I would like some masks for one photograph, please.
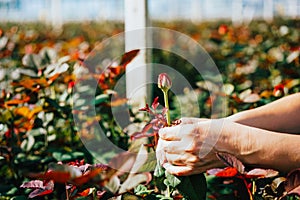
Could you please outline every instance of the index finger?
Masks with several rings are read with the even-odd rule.
[[[202,118],[188,117],[184,117],[180,119],[182,125],[183,124],[191,124],[200,122],[210,120],[206,118]]]
[[[164,140],[171,141],[178,141],[182,139],[185,135],[190,133],[193,129],[195,127],[191,124],[186,124],[184,125],[179,125],[171,127],[166,127],[159,130],[159,137]]]

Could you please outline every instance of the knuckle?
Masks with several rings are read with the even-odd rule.
[[[194,163],[199,162],[199,158],[196,156],[190,156],[188,160],[189,163]]]

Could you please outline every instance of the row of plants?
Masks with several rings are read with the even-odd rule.
[[[117,65],[113,64],[104,69],[89,68],[85,61],[92,51],[102,40],[122,31],[121,25],[86,23],[82,25],[67,24],[61,34],[53,33],[47,26],[39,29],[40,25],[28,25],[6,24],[0,27],[0,83],[2,89],[0,99],[0,179],[0,199],[107,199],[111,198],[130,199],[224,199],[299,199],[299,168],[288,174],[282,174],[271,169],[267,170],[259,169],[246,170],[242,163],[230,155],[218,155],[229,166],[224,169],[213,169],[204,174],[188,177],[176,177],[167,173],[156,164],[155,149],[158,128],[181,122],[175,121],[184,115],[201,117],[221,117],[241,111],[263,105],[288,94],[299,92],[299,36],[299,21],[280,20],[272,24],[257,20],[248,26],[235,27],[227,22],[212,22],[198,25],[178,22],[169,24],[157,23],[153,24],[186,33],[196,40],[208,51],[221,72],[224,82],[223,89],[209,81],[194,75],[193,67],[179,57],[168,52],[153,50],[153,62],[165,64],[173,67],[191,81],[194,91],[183,89],[182,95],[176,96],[169,92],[170,107],[164,105],[165,94],[158,89],[154,91],[155,101],[140,111],[132,110],[125,97],[112,90],[125,71],[127,65],[140,51],[133,51],[121,56]],[[212,116],[211,108],[218,99],[225,96],[228,100],[226,114],[221,110],[216,116]],[[122,149],[127,150],[120,154],[115,151],[107,150],[105,145],[91,150],[87,146],[103,144],[103,136]],[[123,111],[130,110],[125,128],[115,120],[113,111]],[[199,112],[194,113],[195,109],[188,105],[199,105]],[[97,114],[90,116],[90,108],[95,108]],[[87,82],[97,82],[95,89]],[[170,112],[170,120],[165,117],[166,112]],[[94,127],[100,127],[103,135],[99,135],[98,129]],[[177,80],[171,80],[174,88]],[[180,104],[177,99],[187,103]],[[191,94],[197,93],[197,99]],[[78,124],[76,119],[83,123]]]

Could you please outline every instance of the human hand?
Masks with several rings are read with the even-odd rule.
[[[160,130],[159,133],[160,138],[158,142],[156,153],[158,161],[169,173],[180,176],[200,173],[212,168],[224,166],[223,164],[216,156],[215,144],[217,144],[220,125],[221,121],[195,118],[182,118],[180,124],[172,127],[167,127]]]

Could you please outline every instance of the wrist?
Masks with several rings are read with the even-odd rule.
[[[223,118],[227,120],[226,121],[230,122],[234,122],[239,123],[245,120],[246,118],[244,114],[244,111],[242,111],[237,113],[236,113],[225,118]]]
[[[240,140],[240,136],[238,131],[235,126],[237,125],[237,124],[226,118],[221,118],[223,119],[217,119],[209,120],[209,123],[205,122],[206,126],[204,131],[208,132],[207,133],[206,135],[210,134],[209,139],[210,137],[210,142],[213,147],[214,151],[219,152],[226,152],[231,154],[236,155],[236,154],[240,148],[241,141]]]
[[[243,163],[254,164],[253,158],[256,157],[261,148],[260,147],[260,143],[257,139],[259,135],[256,133],[255,128],[236,123],[232,121],[227,119],[223,119],[223,120],[218,122],[220,127],[218,131],[220,132],[215,135],[218,135],[218,139],[214,149],[218,152],[225,152],[230,154],[240,159]],[[217,124],[212,124],[215,125]]]

